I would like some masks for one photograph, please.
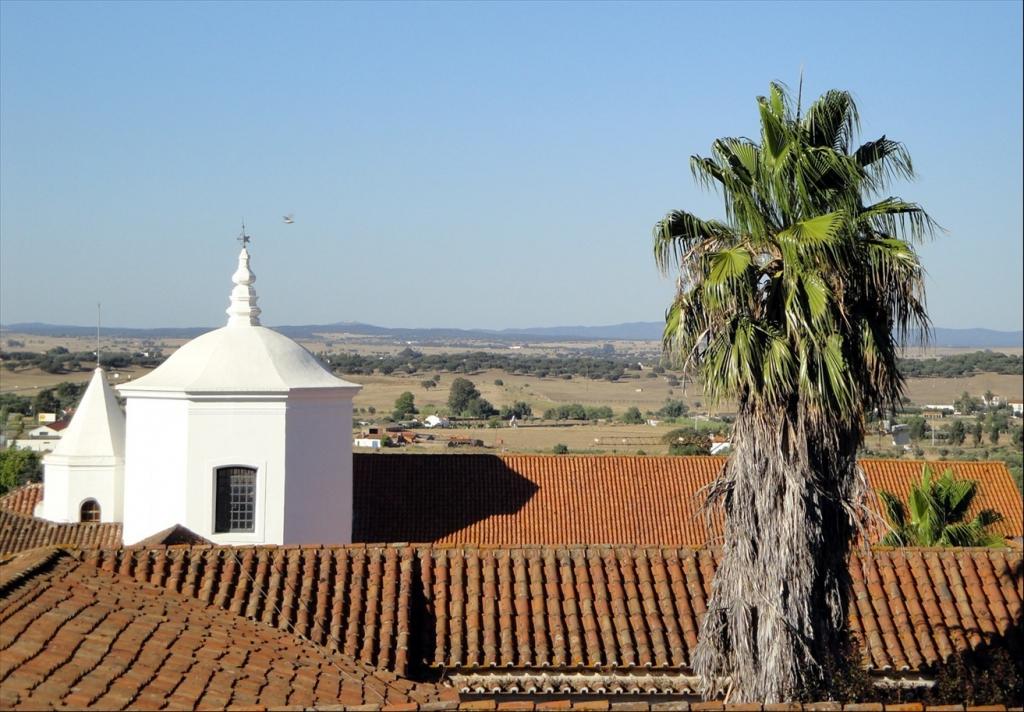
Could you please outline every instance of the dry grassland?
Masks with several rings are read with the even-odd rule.
[[[642,451],[647,454],[667,454],[668,446],[661,443],[661,438],[672,429],[680,426],[665,426],[610,424],[580,424],[560,426],[551,425],[491,428],[447,429],[436,429],[418,432],[435,436],[436,441],[404,447],[403,452],[477,452],[479,448],[462,448],[455,450],[447,447],[449,438],[469,438],[481,440],[488,451],[529,452],[550,452],[556,444],[564,444],[573,452],[584,452],[632,454]]]
[[[672,388],[664,377],[628,379],[617,382],[599,381],[575,377],[570,380],[513,375],[494,370],[468,376],[488,400],[497,407],[520,400],[528,402],[537,414],[554,405],[577,402],[586,405],[607,405],[618,413],[633,405],[644,411],[656,411],[669,398],[682,399],[694,410],[703,399],[701,389],[692,382]],[[413,392],[418,406],[443,407],[447,400],[450,384],[459,374],[443,373],[438,388],[426,390],[419,383],[434,374],[350,376],[346,379],[365,386],[355,400],[356,408],[374,407],[379,412],[389,412],[400,393],[407,390]],[[1024,377],[1010,375],[982,374],[965,378],[949,379],[941,378],[911,379],[908,383],[908,394],[914,404],[950,403],[964,391],[979,396],[989,390],[1010,400],[1024,400]],[[0,392],[16,392],[30,395],[63,381],[85,381],[91,372],[55,375],[32,369],[11,372],[0,368]],[[309,351],[344,350],[365,354],[397,353],[408,345],[377,342],[372,338],[326,333],[320,339],[299,341]],[[4,339],[14,339],[23,343],[17,350],[44,351],[61,345],[72,351],[92,351],[96,341],[88,337],[46,337],[4,332]],[[567,342],[526,343],[521,350],[482,345],[472,349],[508,354],[554,355],[594,346],[596,342]],[[170,355],[188,339],[105,338],[101,340],[101,351],[137,351],[155,345]],[[658,351],[658,342],[621,341],[612,343],[619,352]],[[972,352],[978,349],[915,349],[906,350],[909,358]],[[413,348],[426,353],[448,353],[459,350],[451,346],[411,344]],[[119,376],[125,379],[142,375],[145,369],[125,369]],[[1019,349],[994,349],[1013,354],[1022,353]],[[495,379],[502,379],[504,386],[494,386]]]
[[[998,347],[984,348],[972,347],[968,348],[960,347],[949,347],[929,346],[927,347],[908,347],[904,349],[901,354],[902,357],[916,359],[935,358],[943,356],[968,354],[986,350],[998,353],[1018,356],[1024,354],[1024,348],[1020,347]]]
[[[608,405],[618,414],[634,405],[642,411],[659,409],[668,398],[683,399],[692,407],[701,400],[701,390],[694,385],[671,387],[663,377],[631,379],[615,382],[574,377],[570,380],[508,374],[499,370],[490,370],[468,376],[485,398],[498,408],[519,401],[528,402],[536,415],[554,405],[572,403],[587,405]],[[460,374],[441,373],[438,387],[427,390],[419,384],[433,374],[418,374],[410,376],[352,375],[345,379],[363,385],[363,389],[355,399],[356,408],[372,406],[379,412],[390,412],[396,399],[404,391],[412,392],[418,407],[428,406],[445,407],[451,384]],[[502,380],[503,386],[494,385],[494,380]]]
[[[907,393],[914,405],[935,404],[950,404],[965,391],[973,396],[978,397],[990,390],[995,394],[1011,401],[1024,401],[1024,376],[986,373],[962,378],[924,378],[908,379]]]
[[[21,396],[30,397],[36,395],[39,391],[56,385],[62,382],[71,382],[76,383],[88,381],[92,376],[92,370],[63,374],[50,374],[37,369],[33,368],[12,372],[5,369],[0,369],[0,393],[16,393]],[[115,384],[138,378],[152,369],[134,368],[121,369],[114,373],[110,374],[110,382]]]
[[[497,407],[521,400],[529,403],[537,416],[545,409],[558,404],[609,405],[617,414],[632,406],[638,407],[642,412],[658,410],[668,399],[683,399],[692,409],[698,409],[697,403],[703,403],[702,392],[698,384],[689,383],[672,388],[663,377],[630,379],[617,382],[599,381],[576,377],[568,380],[512,375],[492,370],[469,376],[485,398]],[[963,378],[920,378],[907,380],[907,393],[914,405],[951,404],[964,390],[977,397],[989,390],[1011,401],[1024,401],[1024,378],[1014,375],[980,374]],[[446,403],[451,382],[459,375],[444,373],[437,388],[426,390],[419,385],[428,375],[400,376],[351,376],[346,379],[365,386],[355,400],[356,407],[374,406],[378,411],[390,411],[400,393],[407,391],[413,392],[417,406],[430,405],[442,408]],[[494,379],[502,379],[504,386],[494,386]],[[728,412],[733,408],[723,407],[719,411]]]
[[[599,381],[575,377],[569,380],[512,375],[496,369],[468,376],[485,398],[498,407],[522,400],[528,402],[538,415],[546,409],[558,404],[608,405],[618,414],[634,405],[644,412],[657,410],[669,399],[682,399],[694,410],[704,410],[700,385],[689,383],[672,388],[663,377],[630,379],[617,382]],[[380,413],[390,412],[398,396],[405,391],[413,392],[417,406],[445,407],[451,383],[459,375],[443,373],[438,387],[427,390],[419,384],[429,376],[423,373],[410,376],[354,375],[345,378],[364,387],[353,403],[358,408],[374,407]],[[907,393],[915,405],[952,403],[964,390],[977,397],[989,390],[1011,401],[1024,401],[1024,377],[1011,375],[982,374],[958,379],[940,378],[909,379]],[[14,392],[29,396],[63,381],[80,382],[90,379],[91,371],[63,374],[49,374],[36,369],[9,371],[0,368],[0,392]],[[117,381],[141,377],[148,369],[128,368],[119,371]],[[495,386],[495,379],[503,380],[503,386]],[[719,412],[729,412],[731,408],[720,408]]]

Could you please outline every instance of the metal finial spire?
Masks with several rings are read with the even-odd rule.
[[[101,303],[97,302],[97,318],[96,341],[96,364],[97,368],[101,368],[100,357],[100,338],[101,316]]]

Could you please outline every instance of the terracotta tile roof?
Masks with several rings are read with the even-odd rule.
[[[205,604],[293,632],[329,650],[339,652],[358,661],[393,670],[404,676],[408,671],[408,638],[412,627],[409,618],[412,613],[413,572],[416,556],[414,550],[406,547],[360,546],[326,548],[308,547],[199,547],[132,548],[82,552],[80,557],[104,571],[120,574],[198,598]]]
[[[0,497],[0,510],[4,510],[27,516],[33,516],[35,506],[42,501],[43,493],[43,483],[29,483],[9,491]]]
[[[721,528],[721,515],[714,512],[708,524],[699,512],[701,489],[718,473],[726,458],[717,457],[571,456],[533,455],[418,455],[354,454],[354,540],[362,542],[432,542],[458,544],[523,545],[622,543],[658,546],[701,546],[713,540]],[[1021,496],[1003,462],[931,463],[940,472],[945,466],[982,483],[974,509],[992,507],[1003,513],[1006,519],[994,529],[1007,536],[1021,536],[1024,530]],[[919,480],[924,462],[905,460],[864,460],[862,464],[871,485],[905,497],[911,482]]]
[[[60,546],[86,548],[113,547],[120,546],[122,541],[122,525],[118,523],[57,523],[0,509],[0,555],[15,553],[39,547]]]
[[[290,630],[329,650],[406,675],[421,664],[459,674],[495,670],[661,670],[679,672],[687,670],[716,566],[717,553],[669,547],[603,546],[534,547],[360,546],[342,547],[185,547],[81,552],[77,555],[107,571],[190,595],[214,607]],[[1020,547],[995,550],[879,550],[855,555],[850,562],[853,587],[850,624],[863,644],[866,666],[875,671],[925,671],[956,652],[996,643],[1024,622],[1024,567]]]
[[[697,493],[722,466],[719,458],[508,455],[354,455],[354,460],[354,503],[353,540],[369,542],[428,542],[509,545],[527,544],[618,543],[700,545],[709,539],[702,517],[697,516]]]
[[[494,545],[627,543],[657,546],[701,546],[713,540],[720,528],[721,514],[713,513],[709,525],[698,511],[701,488],[716,475],[725,458],[710,457],[423,455],[354,454],[354,540],[360,542],[426,542]],[[959,476],[978,480],[982,487],[974,509],[990,507],[1002,512],[1006,519],[994,528],[1008,537],[1024,535],[1022,500],[1004,464],[993,462],[932,463],[934,468],[952,467]],[[862,464],[872,486],[906,497],[911,482],[918,480],[924,462],[904,460],[864,460]],[[42,484],[27,485],[0,497],[0,509],[30,515],[42,495]],[[0,552],[10,552],[9,535],[0,524]],[[60,541],[43,539],[32,545],[77,544],[74,540]]]
[[[149,547],[161,545],[193,545],[212,544],[214,543],[180,524],[176,524],[141,540],[131,546],[138,547]]]
[[[3,561],[0,589],[0,649],[4,650],[0,667],[0,709],[59,707],[104,709],[223,708],[411,705],[412,710],[422,703],[459,704],[454,690],[413,683],[334,654],[289,633],[252,621],[230,617],[189,597],[143,582],[104,573],[58,549],[30,551]]]

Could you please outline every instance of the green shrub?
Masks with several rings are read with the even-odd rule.
[[[41,456],[37,453],[27,449],[9,448],[0,451],[0,494],[30,482],[41,482],[43,471]]]
[[[935,685],[928,693],[926,701],[931,704],[961,704],[970,706],[996,704],[1012,705],[1020,703],[1024,696],[1024,658],[1021,649],[1019,635],[1011,632],[1010,637],[999,647],[964,652],[950,658],[935,671]]]

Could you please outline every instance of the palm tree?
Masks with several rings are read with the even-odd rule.
[[[885,137],[854,147],[860,119],[852,97],[843,91],[828,91],[802,112],[781,85],[772,83],[769,96],[758,98],[761,139],[723,138],[713,142],[711,157],[691,157],[690,167],[698,182],[721,191],[725,205],[725,220],[705,220],[683,211],[672,211],[654,227],[654,255],[662,272],[679,267],[678,292],[665,317],[664,348],[679,362],[698,371],[708,399],[737,405],[730,459],[709,489],[708,504],[722,503],[726,515],[722,557],[693,661],[705,696],[715,695],[728,677],[731,701],[776,701],[792,699],[813,685],[830,690],[820,671],[826,659],[844,647],[850,544],[867,486],[854,457],[864,438],[865,413],[899,408],[905,382],[897,369],[897,350],[911,333],[928,334],[922,269],[914,246],[935,228],[921,207],[884,193],[891,179],[913,177],[912,160],[902,144]]]
[[[896,496],[886,491],[879,492],[885,515],[892,530],[882,540],[883,545],[896,547],[911,546],[934,547],[972,546],[979,547],[1001,546],[1005,544],[1004,538],[987,530],[988,526],[1003,520],[1003,515],[993,509],[984,509],[968,522],[963,521],[978,491],[978,482],[957,479],[951,469],[946,469],[937,480],[927,464],[923,469],[921,483],[912,485],[906,508]]]

